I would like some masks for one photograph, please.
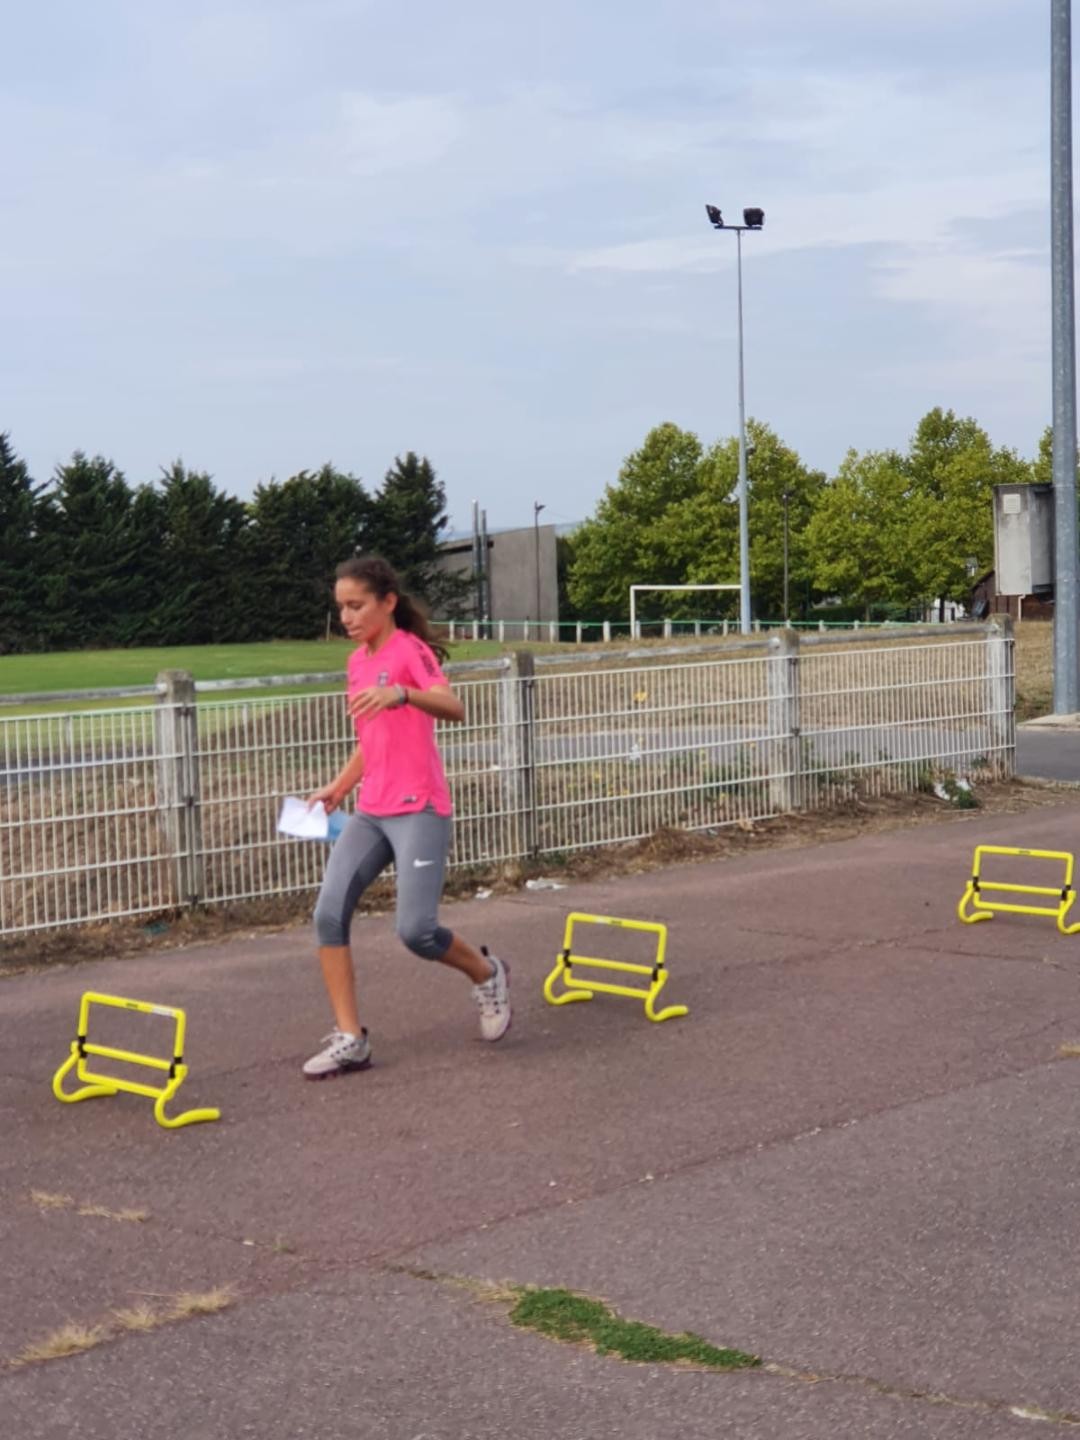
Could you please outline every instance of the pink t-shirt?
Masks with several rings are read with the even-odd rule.
[[[375,816],[418,812],[430,804],[439,815],[452,814],[451,797],[434,737],[435,719],[408,704],[382,711],[370,718],[355,720],[356,734],[364,756],[364,771],[358,798],[358,808]],[[397,628],[377,653],[371,657],[363,646],[350,655],[347,668],[347,693],[350,700],[357,692],[375,686],[401,686],[422,691],[448,683],[431,648],[411,633]]]

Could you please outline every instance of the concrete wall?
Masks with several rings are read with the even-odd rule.
[[[556,526],[539,526],[538,532],[531,526],[488,533],[488,564],[491,590],[490,618],[494,620],[558,620],[558,591]],[[442,548],[441,566],[448,570],[469,573],[473,568],[472,546],[470,540],[457,540],[446,543]],[[537,558],[539,562],[539,615],[537,611]],[[467,614],[473,615],[474,607]]]

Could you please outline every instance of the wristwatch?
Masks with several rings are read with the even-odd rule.
[[[406,687],[398,685],[400,696],[399,703],[397,708],[401,708],[409,704],[408,691]]]

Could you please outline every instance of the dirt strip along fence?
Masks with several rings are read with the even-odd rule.
[[[1015,746],[1013,640],[1008,621],[839,640],[784,631],[742,642],[555,656],[526,653],[447,667],[466,704],[466,724],[441,727],[439,740],[457,806],[453,865],[475,867],[637,840],[665,827],[705,830],[833,804],[842,799],[918,789],[944,773],[1000,779],[1012,774]],[[337,773],[354,743],[339,676],[281,677],[279,681],[195,682],[184,672],[163,672],[144,705],[0,716],[0,936],[315,890],[326,860],[326,845],[278,836],[275,821],[284,795],[307,795]],[[315,693],[274,693],[307,681]],[[15,695],[7,703],[50,699]]]

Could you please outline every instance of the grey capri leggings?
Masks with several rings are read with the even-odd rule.
[[[405,945],[422,958],[439,960],[451,945],[452,933],[438,924],[438,913],[451,834],[452,817],[439,815],[429,807],[423,811],[389,816],[374,816],[358,812],[351,816],[332,849],[313,916],[320,946],[347,946],[352,915],[363,892],[392,861],[396,868],[396,932]]]

